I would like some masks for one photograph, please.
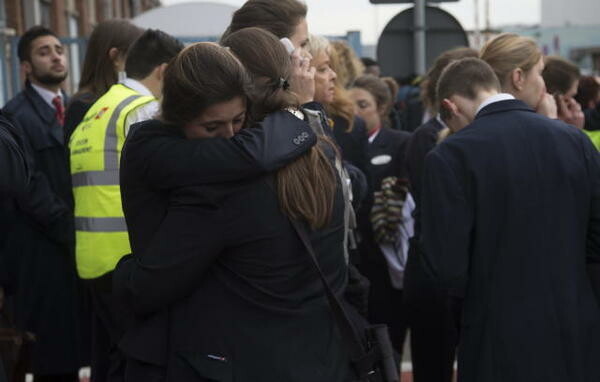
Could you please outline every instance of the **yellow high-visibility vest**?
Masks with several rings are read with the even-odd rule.
[[[600,130],[594,130],[590,131],[586,130],[583,130],[588,136],[596,148],[596,149],[600,151]]]
[[[121,84],[115,84],[105,94],[94,103],[74,131],[69,142],[71,172],[75,204],[76,262],[79,276],[84,279],[97,278],[113,270],[120,259],[131,251],[121,200],[119,181],[119,169],[120,155],[126,137],[125,126],[127,115],[136,108],[157,100],[153,97],[143,95]]]

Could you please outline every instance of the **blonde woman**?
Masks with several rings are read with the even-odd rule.
[[[332,48],[331,53],[332,64],[337,74],[339,83],[345,88],[349,88],[354,81],[355,80],[364,73],[364,66],[361,61],[356,55],[353,49],[349,46],[347,42],[339,40],[335,40],[330,43]]]
[[[557,119],[557,105],[552,95],[548,94],[542,73],[544,68],[544,61],[542,53],[533,39],[509,33],[505,33],[488,42],[481,50],[480,57],[492,67],[501,84],[502,92],[511,94],[517,99],[524,102],[539,113],[553,119]]]
[[[315,92],[314,101],[320,103],[326,111],[330,128],[341,151],[343,159],[359,169],[368,179],[369,175],[367,154],[368,146],[367,128],[363,120],[355,116],[354,109],[354,104],[350,98],[347,91],[339,81],[337,73],[340,67],[334,67],[334,63],[338,62],[335,50],[331,48],[331,44],[326,38],[312,35],[309,39],[307,50],[312,57],[311,66],[315,68]]]

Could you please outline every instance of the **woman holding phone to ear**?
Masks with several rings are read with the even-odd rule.
[[[323,382],[352,380],[349,360],[334,323],[322,284],[289,220],[298,219],[306,224],[321,267],[333,291],[342,298],[348,272],[341,244],[344,234],[344,201],[334,164],[335,148],[325,139],[321,139],[310,151],[275,173],[261,178],[220,185],[180,188],[170,192],[170,208],[145,249],[119,265],[117,271],[122,293],[139,317],[150,316],[165,309],[169,310],[167,363],[161,366],[165,381]],[[170,65],[165,74],[161,120],[166,128],[176,129],[189,138],[228,137],[275,111],[284,110],[304,118],[298,99],[286,86],[292,70],[290,57],[281,43],[267,31],[251,28],[230,34],[223,42],[230,50],[203,42],[190,46]],[[143,363],[132,361],[134,368],[153,368]],[[261,68],[248,76],[242,64],[249,68]],[[297,141],[308,139],[302,134]]]

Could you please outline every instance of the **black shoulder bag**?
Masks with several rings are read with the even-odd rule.
[[[338,299],[331,289],[319,265],[306,229],[298,221],[290,219],[291,222],[306,248],[312,264],[317,271],[324,287],[330,308],[333,314],[336,325],[340,331],[343,343],[349,351],[352,364],[356,377],[356,382],[399,382],[398,371],[393,350],[386,325],[367,325],[364,329],[363,340],[359,337],[351,320]]]

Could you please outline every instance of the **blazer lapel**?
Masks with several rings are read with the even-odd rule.
[[[389,143],[389,139],[387,139],[387,128],[383,127],[382,127],[375,138],[371,144],[372,148],[375,149],[380,150],[384,150],[385,148]]]
[[[25,94],[34,110],[42,120],[44,122],[43,133],[46,134],[57,143],[64,146],[64,138],[63,127],[58,122],[55,115],[55,110],[44,101],[43,99],[31,85],[27,82],[25,90]],[[66,97],[65,102],[66,104]]]

